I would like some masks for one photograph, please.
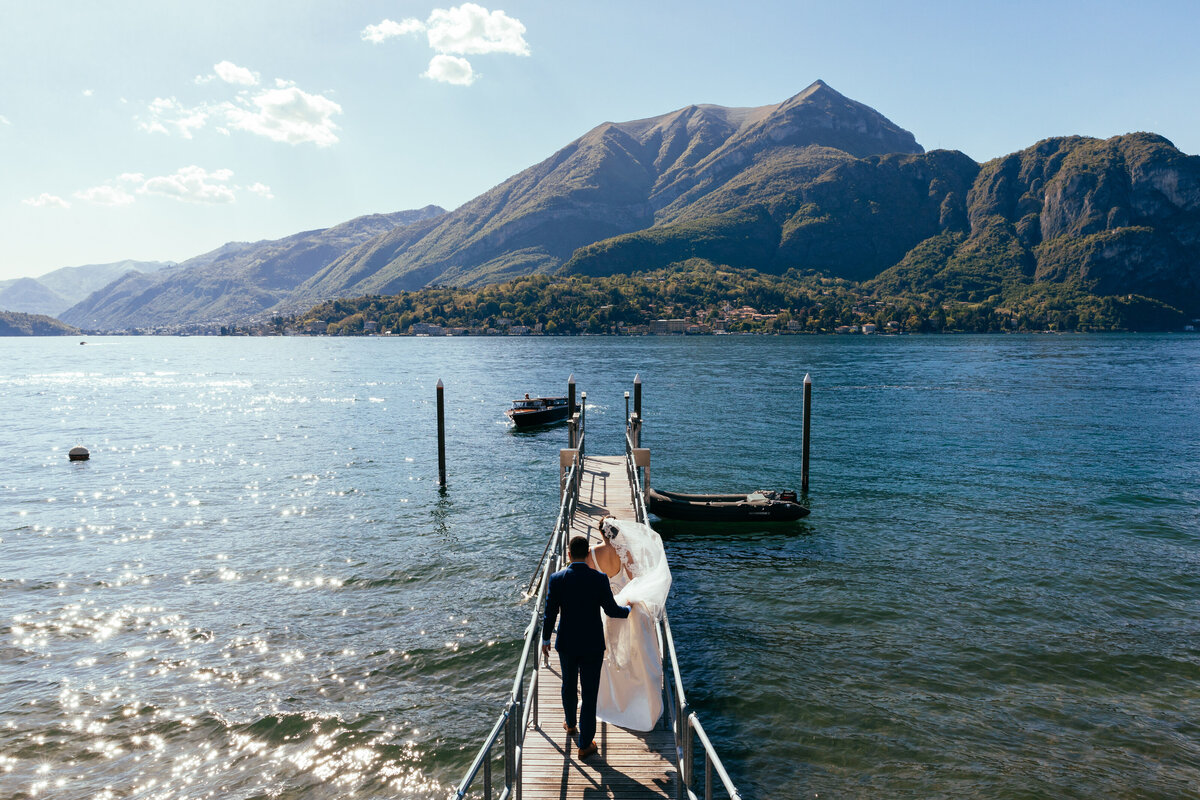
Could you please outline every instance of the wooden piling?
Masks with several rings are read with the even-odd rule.
[[[445,442],[444,403],[444,384],[440,378],[436,387],[437,409],[437,429],[439,473],[439,487],[446,487],[446,465]]]
[[[812,381],[810,375],[806,374],[803,382],[804,386],[803,413],[802,465],[802,473],[801,488],[804,493],[808,490],[809,482],[810,429],[811,411]]]

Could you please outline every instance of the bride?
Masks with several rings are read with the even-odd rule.
[[[655,622],[662,617],[672,579],[660,536],[648,526],[629,520],[616,521],[612,516],[603,518],[600,525],[603,543],[593,548],[588,558],[589,566],[608,575],[615,600],[622,605],[637,602],[627,620],[604,617],[606,649],[597,702],[597,718],[629,730],[649,731],[654,728],[662,712],[662,662]]]

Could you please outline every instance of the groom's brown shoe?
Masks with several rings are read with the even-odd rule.
[[[566,722],[563,722],[563,728],[568,734],[573,736],[577,734],[577,729],[573,726]]]
[[[584,759],[598,752],[598,747],[594,741],[586,747],[582,747],[578,749],[577,756],[580,760]]]

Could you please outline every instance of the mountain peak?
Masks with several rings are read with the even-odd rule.
[[[796,95],[779,104],[763,125],[777,129],[771,136],[778,141],[782,132],[804,131],[804,136],[816,143],[841,149],[857,157],[886,153],[919,154],[925,152],[910,132],[898,126],[871,107],[842,95],[819,78]]]

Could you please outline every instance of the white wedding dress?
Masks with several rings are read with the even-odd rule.
[[[671,582],[671,575],[660,536],[648,526],[631,521],[617,521],[618,535],[610,540],[621,559],[622,567],[616,576],[610,577],[610,583],[617,602],[623,605],[635,600],[637,605],[627,619],[604,618],[606,647],[597,703],[597,718],[629,730],[648,731],[654,728],[663,711],[662,692],[663,669],[656,623],[662,617]]]

